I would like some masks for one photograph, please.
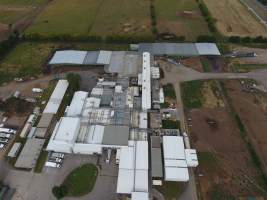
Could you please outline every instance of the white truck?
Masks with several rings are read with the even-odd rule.
[[[61,164],[60,164],[53,162],[47,161],[45,164],[46,167],[52,167],[57,168],[61,168]]]

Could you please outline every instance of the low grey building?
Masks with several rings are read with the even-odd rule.
[[[127,126],[117,126],[109,125],[105,127],[102,143],[104,145],[126,146],[128,145],[129,133],[129,127]]]
[[[31,139],[27,139],[27,140],[17,160],[15,164],[15,167],[19,168],[23,168],[30,169],[34,168],[41,151],[45,141],[45,139],[40,139],[35,138]]]

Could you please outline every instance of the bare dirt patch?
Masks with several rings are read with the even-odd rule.
[[[239,0],[222,0],[218,1],[210,0],[204,0],[204,1],[211,13],[213,17],[217,20],[216,25],[220,32],[227,36],[235,35],[244,36],[251,36],[255,37],[260,35],[265,36],[267,35],[267,30],[265,26],[259,21],[253,15]]]
[[[232,100],[233,105],[236,111],[240,117],[246,127],[247,133],[265,169],[265,174],[267,171],[267,136],[266,132],[267,128],[267,94],[260,92],[250,93],[242,91],[241,83],[237,81],[229,81],[225,84],[229,92],[228,92]]]
[[[179,62],[182,62],[180,63],[187,67],[189,67],[197,71],[202,72],[203,72],[203,66],[202,68],[201,58],[199,57],[190,57],[192,58],[187,58],[183,59]]]
[[[214,190],[217,195],[226,195],[233,197],[245,197],[252,196],[256,197],[261,195],[261,187],[254,182],[255,177],[258,175],[256,170],[251,162],[250,155],[244,143],[239,134],[239,132],[233,120],[225,108],[210,109],[208,108],[203,108],[199,109],[194,109],[186,113],[187,117],[190,117],[192,126],[190,129],[191,141],[193,142],[193,146],[200,152],[199,156],[200,164],[198,173],[203,175],[198,177],[199,185],[202,196],[204,200],[214,200]],[[216,123],[216,126],[212,126],[207,122],[212,121]],[[207,155],[212,155],[213,159],[207,159]],[[217,185],[219,189],[220,192],[217,191]]]

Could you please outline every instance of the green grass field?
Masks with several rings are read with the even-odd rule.
[[[233,71],[241,73],[244,73],[259,69],[265,69],[267,68],[267,64],[234,64],[233,67]]]
[[[26,32],[26,34],[35,33],[43,35],[47,35],[68,34],[73,36],[78,35],[95,35],[99,36],[114,35],[147,35],[151,34],[150,29],[149,1],[137,0],[121,0],[119,4],[116,0],[82,0],[78,1],[68,0],[55,0],[48,5],[48,6],[39,16],[34,23]]]
[[[151,35],[150,21],[149,0],[121,0],[118,4],[118,0],[104,0],[97,14],[93,25],[89,33],[91,35],[139,35],[144,36]]]
[[[50,43],[31,43],[27,42],[25,43],[21,43],[16,46],[4,59],[0,61],[0,72],[6,74],[12,79],[13,78],[17,76],[18,77],[27,77],[39,75],[42,71],[42,66],[51,52],[57,45]],[[0,80],[3,81],[3,79]]]
[[[44,0],[0,0],[0,5],[29,5],[36,6],[41,4],[46,1]]]
[[[155,6],[157,21],[157,26],[159,33],[167,32],[176,34],[178,36],[185,36],[187,40],[194,40],[200,35],[205,35],[210,34],[208,28],[207,24],[202,16],[197,4],[196,0],[155,0]]]
[[[181,84],[182,94],[183,103],[186,108],[198,108],[202,106],[202,95],[201,90],[203,83],[203,81],[200,81],[199,80],[195,81],[185,82]]]
[[[68,0],[55,0],[49,4],[46,8],[39,16],[36,20],[34,24],[25,32],[27,33],[37,33],[45,35],[67,34],[76,35],[83,35],[87,34],[93,24],[95,16],[99,9],[101,5],[101,1],[95,0],[82,0],[78,1]]]
[[[161,192],[166,200],[171,200],[175,199],[182,193],[183,189],[183,187],[184,187],[182,183],[176,182],[163,182],[163,185],[161,186],[156,186],[156,189]]]
[[[68,188],[68,192],[67,196],[82,196],[92,191],[97,177],[98,171],[98,170],[95,165],[91,164],[84,164],[78,168],[74,169],[67,177],[62,184],[63,185],[64,185]]]

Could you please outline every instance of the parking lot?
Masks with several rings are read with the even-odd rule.
[[[67,175],[74,169],[86,163],[92,163],[97,165],[100,170],[98,176],[96,183],[92,192],[87,195],[81,197],[78,199],[95,200],[112,200],[116,199],[116,183],[118,170],[115,161],[115,153],[112,153],[111,159],[109,164],[105,163],[106,157],[106,152],[104,152],[102,158],[94,155],[90,156],[78,155],[65,155],[64,161],[61,168],[44,167],[42,173],[38,174],[28,171],[17,170],[13,169],[9,169],[6,177],[3,183],[9,184],[13,188],[17,189],[13,199],[18,200],[24,199],[31,200],[56,200],[52,193],[53,186],[61,184]],[[67,197],[67,200],[77,199],[75,198]]]

